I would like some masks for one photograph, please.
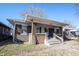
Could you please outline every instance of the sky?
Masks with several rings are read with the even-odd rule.
[[[79,28],[79,23],[78,25],[79,21],[79,17],[74,13],[76,12],[74,4],[69,4],[65,3],[67,4],[62,3],[64,4],[60,3],[5,3],[3,4],[4,3],[0,4],[0,22],[2,22],[7,25],[9,26],[9,22],[5,19],[9,18],[16,19],[21,19],[22,18],[21,13],[21,12],[31,6],[34,7],[42,8],[44,11],[45,18],[58,21],[63,22],[68,22],[72,24],[76,27]]]

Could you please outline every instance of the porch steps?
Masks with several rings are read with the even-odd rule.
[[[47,40],[46,41],[46,45],[50,46],[50,45],[63,43],[63,38],[55,34],[54,33],[54,37]]]
[[[55,38],[52,38],[48,40],[49,45],[57,44],[61,43],[60,40],[59,40]]]

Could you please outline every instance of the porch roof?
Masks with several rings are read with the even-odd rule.
[[[37,17],[31,16],[27,16],[27,18],[26,22],[30,22],[33,21],[35,23],[43,24],[48,25],[61,26],[63,26],[68,25],[68,24],[56,21],[47,19]]]
[[[42,18],[31,16],[27,16],[27,20],[23,20],[15,19],[16,20],[12,19],[7,19],[12,25],[17,24],[22,24],[29,23],[33,21],[35,23],[47,25],[58,26],[62,26],[69,25],[61,22],[60,22],[52,20]]]
[[[25,24],[26,22],[24,20],[16,19],[7,19],[12,25],[19,24]]]

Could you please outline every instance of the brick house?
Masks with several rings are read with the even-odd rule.
[[[45,40],[51,40],[49,39],[53,38],[54,35],[53,34],[54,32],[57,36],[62,37],[63,35],[63,27],[67,25],[67,24],[60,22],[52,20],[45,19],[37,17],[32,16],[28,16],[27,15],[26,20],[21,20],[11,19],[7,19],[13,26],[14,27],[13,34],[14,34],[13,37],[13,41],[18,40],[22,41],[23,42],[29,42],[31,44],[40,44],[45,43]]]

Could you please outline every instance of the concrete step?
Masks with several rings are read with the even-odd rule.
[[[55,38],[51,38],[53,39],[49,39],[48,42],[50,45],[57,44],[61,43],[60,40],[59,40]]]
[[[57,41],[52,42],[48,43],[51,45],[55,44],[59,44],[61,42]]]

